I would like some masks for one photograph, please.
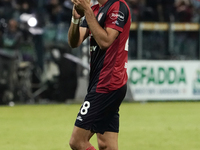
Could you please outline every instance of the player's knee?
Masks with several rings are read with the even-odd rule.
[[[79,145],[78,142],[76,142],[72,137],[69,142],[69,144],[72,150],[78,150],[79,149]]]
[[[106,150],[107,148],[107,147],[106,143],[100,140],[99,139],[98,144],[99,150]]]
[[[72,150],[79,150],[84,148],[85,146],[86,148],[86,142],[80,141],[72,137],[71,138],[69,142],[69,146],[70,146]]]
[[[70,148],[73,150],[75,150],[76,146],[74,142],[71,140],[70,139],[69,144]]]
[[[99,150],[118,150],[118,148],[116,144],[106,142],[105,140],[105,142],[100,140],[99,139],[98,144]]]

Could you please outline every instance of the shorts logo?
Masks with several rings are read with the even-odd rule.
[[[99,14],[98,17],[98,21],[100,21],[104,13],[103,12]]]
[[[119,19],[120,21],[124,21],[124,14],[120,11],[114,11],[108,16],[113,20]]]
[[[78,115],[77,120],[82,121],[83,121],[83,120],[80,115],[79,117]]]

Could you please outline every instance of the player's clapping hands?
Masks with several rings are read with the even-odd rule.
[[[78,19],[84,16],[84,12],[88,9],[90,9],[91,3],[90,5],[90,0],[71,0],[74,5],[73,10],[73,16],[77,19]]]
[[[84,12],[76,8],[75,4],[73,7],[72,15],[75,19],[79,19],[84,16]]]

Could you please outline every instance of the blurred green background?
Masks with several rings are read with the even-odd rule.
[[[200,102],[160,102],[138,103],[127,103],[123,102],[121,106],[120,111],[120,122],[119,145],[119,150],[195,150],[199,150],[200,146]],[[0,107],[0,150],[70,150],[68,143],[70,138],[76,116],[81,104],[50,104],[48,105],[17,105],[13,107],[5,106]],[[97,150],[96,135],[90,140]]]

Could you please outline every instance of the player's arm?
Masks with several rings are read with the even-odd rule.
[[[107,28],[103,29],[99,24],[97,21],[95,16],[92,10],[88,8],[85,12],[85,16],[90,30],[93,35],[94,38],[97,43],[101,49],[105,50],[109,48],[109,47],[114,41],[118,36],[119,35],[119,31],[116,30],[111,28]]]
[[[86,0],[73,0],[73,2],[84,14],[85,15],[88,26],[95,40],[101,49],[106,50],[114,41],[118,36],[119,35],[119,31],[116,30],[111,28],[107,28],[103,29],[99,24],[97,21],[92,9],[91,10],[90,3],[90,2]]]
[[[82,15],[79,15],[76,11],[74,6],[73,8],[73,13],[72,18],[73,16],[73,21],[71,21],[71,24],[69,28],[68,35],[68,41],[69,45],[73,48],[78,47],[84,40],[85,39],[86,39],[89,34],[89,32],[87,28],[81,27],[79,26],[80,22],[80,17],[81,19]]]
[[[79,24],[77,24],[71,23],[68,33],[68,42],[70,46],[70,47],[74,48],[79,46],[84,40],[85,39],[86,39],[88,35],[87,30],[87,28],[79,27]]]

